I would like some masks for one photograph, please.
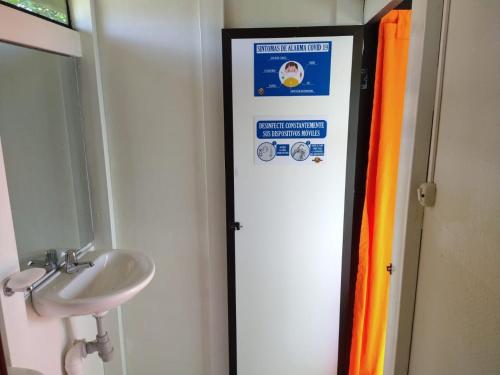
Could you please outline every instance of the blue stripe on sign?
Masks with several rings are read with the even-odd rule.
[[[301,139],[324,138],[326,137],[327,129],[327,122],[324,120],[266,120],[266,121],[257,121],[257,139]]]

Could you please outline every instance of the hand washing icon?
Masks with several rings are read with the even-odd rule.
[[[276,150],[274,145],[268,142],[264,142],[258,146],[257,152],[257,156],[263,161],[267,162],[273,160],[276,154]]]
[[[309,156],[310,152],[309,146],[306,143],[302,142],[297,142],[292,146],[291,151],[291,155],[294,160],[298,161],[302,161],[306,160]]]

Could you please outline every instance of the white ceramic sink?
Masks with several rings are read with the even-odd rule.
[[[98,315],[106,312],[126,302],[132,298],[148,285],[154,276],[155,268],[153,261],[147,256],[138,252],[126,250],[105,250],[103,251],[90,251],[78,261],[80,262],[93,261],[95,266],[80,271],[74,274],[61,273],[33,291],[32,296],[33,306],[38,314],[45,317],[65,317],[83,315]]]

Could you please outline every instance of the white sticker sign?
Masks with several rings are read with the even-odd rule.
[[[327,135],[328,121],[317,115],[316,119],[255,119],[255,162],[258,164],[273,164],[277,163],[282,164],[318,164],[326,160],[326,150],[325,146]]]

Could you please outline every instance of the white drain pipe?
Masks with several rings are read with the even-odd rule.
[[[113,354],[113,348],[107,332],[104,329],[102,319],[105,314],[95,315],[97,326],[97,333],[96,340],[89,342],[83,340],[75,341],[74,345],[67,351],[65,358],[65,368],[67,375],[84,375],[83,368],[83,360],[90,354],[97,352],[103,362],[108,362],[112,360]]]
[[[83,368],[83,359],[86,358],[87,354],[86,346],[86,342],[82,340],[83,341],[76,341],[72,347],[68,350],[65,356],[65,368],[67,375],[84,375]]]

